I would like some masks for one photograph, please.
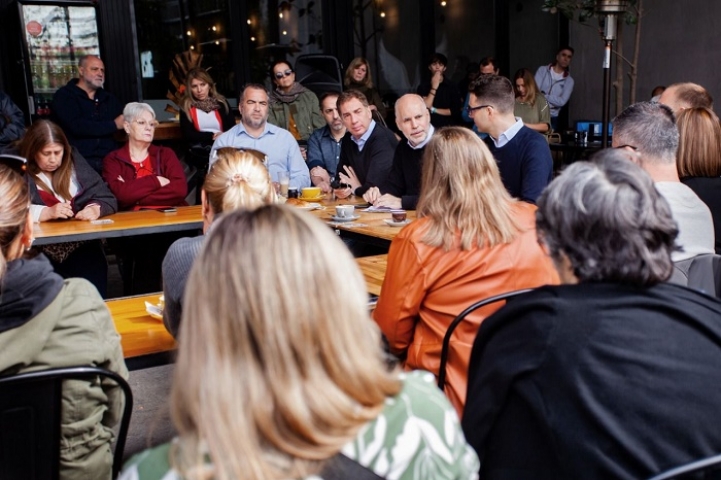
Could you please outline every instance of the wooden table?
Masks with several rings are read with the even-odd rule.
[[[114,321],[116,329],[121,337],[121,344],[128,369],[135,370],[172,363],[176,344],[174,338],[166,329],[162,320],[152,318],[145,310],[145,301],[156,304],[161,293],[128,297],[106,301],[106,302]]]
[[[361,217],[357,220],[352,222],[333,222],[331,217],[335,215],[335,206],[342,204],[368,204],[358,197],[353,197],[349,199],[332,201],[324,200],[319,201],[325,209],[310,211],[316,217],[328,223],[340,236],[357,240],[384,248],[388,248],[392,240],[400,231],[402,227],[392,227],[386,224],[385,220],[391,220],[391,212],[383,212],[373,213],[359,211],[365,208],[356,208],[355,213]],[[411,221],[417,219],[415,210],[407,210],[407,219]]]
[[[178,207],[177,212],[169,213],[147,210],[117,213],[103,218],[113,220],[112,224],[95,225],[87,221],[68,220],[44,222],[34,225],[35,246],[65,242],[140,235],[175,231],[196,230],[202,228],[202,219],[201,206],[190,206],[188,207]]]
[[[145,310],[145,300],[156,305],[161,292],[153,294],[129,297],[106,301],[117,330],[121,337],[121,343],[126,363],[129,370],[137,370],[171,363],[174,359],[176,344],[175,340],[165,328],[162,320],[152,318]],[[356,259],[364,276],[369,294],[379,295],[385,273],[387,261],[387,254]]]

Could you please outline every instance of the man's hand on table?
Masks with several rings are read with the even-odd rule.
[[[377,201],[373,203],[374,206],[379,207],[385,207],[395,209],[401,209],[402,207],[401,199],[392,195],[388,194],[384,194],[377,199]]]

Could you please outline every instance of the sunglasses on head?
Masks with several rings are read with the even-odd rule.
[[[277,79],[281,79],[294,73],[292,69],[287,69],[286,71],[280,72],[275,73],[275,78]]]
[[[8,154],[0,154],[0,165],[4,165],[21,175],[24,175],[27,169],[27,160],[24,158],[19,156]]]

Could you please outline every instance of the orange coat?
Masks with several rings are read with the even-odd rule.
[[[386,274],[379,300],[373,316],[388,340],[394,354],[407,354],[405,369],[423,369],[438,375],[443,337],[451,321],[464,309],[476,301],[505,292],[560,282],[551,261],[537,243],[535,227],[535,205],[520,202],[516,205],[514,215],[523,230],[513,242],[489,248],[474,248],[463,252],[458,246],[446,252],[441,248],[431,247],[421,242],[421,236],[430,223],[424,217],[405,227],[393,240],[390,249]],[[457,328],[450,343],[445,392],[460,416],[465,403],[468,365],[472,345],[481,321],[500,307],[501,301],[473,312]]]

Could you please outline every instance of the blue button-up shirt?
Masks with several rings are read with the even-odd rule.
[[[330,127],[326,125],[314,131],[308,139],[307,154],[307,164],[309,171],[317,166],[324,168],[329,174],[332,179],[335,176],[340,155],[342,136],[337,142],[333,137]]]
[[[362,151],[365,144],[371,135],[375,127],[376,123],[373,119],[371,122],[366,132],[358,139],[351,135],[351,140],[357,144],[359,152]]]
[[[212,147],[210,155],[210,166],[214,163],[217,157],[217,150],[224,147],[239,148],[248,148],[258,150],[266,154],[268,158],[267,166],[273,182],[278,182],[280,172],[287,171],[290,175],[290,187],[302,188],[310,186],[310,177],[308,168],[303,159],[297,142],[293,136],[286,130],[266,122],[263,133],[257,138],[248,133],[243,123],[241,122],[217,138]]]

